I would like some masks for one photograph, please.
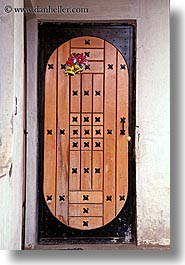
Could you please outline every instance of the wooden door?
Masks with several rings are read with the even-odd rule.
[[[86,35],[73,38],[56,47],[48,59],[45,67],[44,88],[44,124],[43,129],[44,133],[43,154],[43,191],[45,204],[52,216],[65,226],[74,229],[86,231],[105,227],[118,217],[127,200],[129,186],[129,146],[131,138],[129,131],[129,107],[130,89],[128,65],[125,59],[116,46],[102,38]],[[64,67],[68,58],[73,53],[82,53],[86,55],[88,62],[82,73],[71,76],[66,75]]]
[[[125,203],[127,197],[128,187],[128,95],[129,88],[128,79],[128,71],[125,60],[118,50],[111,44],[99,38],[95,37],[86,36],[72,39],[63,44],[54,51],[48,61],[45,78],[45,105],[44,128],[45,133],[44,140],[44,194],[47,205],[54,216],[63,223],[71,227],[81,229],[93,229],[105,225],[114,219],[118,214]],[[87,54],[88,64],[85,68],[82,73],[74,76],[66,76],[62,66],[65,65],[67,58],[73,53]]]

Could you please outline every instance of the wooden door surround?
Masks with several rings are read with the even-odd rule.
[[[56,49],[50,57],[46,68],[45,81],[44,138],[44,196],[47,204],[52,214],[63,223],[73,228],[82,229],[92,229],[100,227],[107,224],[117,216],[124,205],[127,198],[128,188],[128,102],[129,81],[127,65],[123,57],[117,49],[113,45],[102,39],[96,37],[86,36],[72,39],[66,42]],[[88,64],[82,73],[71,77],[64,74],[63,66],[68,58],[73,52],[87,54]]]

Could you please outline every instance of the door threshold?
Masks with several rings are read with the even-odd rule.
[[[119,244],[121,243],[115,244],[116,243],[110,244],[94,244],[90,243],[92,244],[58,244],[46,245],[40,244],[30,245],[30,246],[25,248],[25,250],[170,250],[170,246],[156,245],[146,245],[126,244],[127,243]]]

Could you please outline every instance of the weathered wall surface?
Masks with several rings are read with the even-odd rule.
[[[1,61],[0,62],[1,66],[0,79],[0,97],[1,101],[0,108],[1,108],[0,115],[0,171],[0,178],[7,175],[10,171],[12,160],[12,149],[13,127],[13,112],[16,110],[12,108],[15,101],[14,94],[12,93],[13,89],[13,66],[14,52],[12,43],[14,42],[13,35],[9,33],[13,31],[14,20],[13,22],[13,15],[9,15],[4,12],[5,1],[1,1],[0,18],[1,45],[0,54]],[[7,47],[7,43],[9,43],[9,47]]]
[[[0,249],[21,249],[22,217],[22,186],[23,164],[23,99],[24,101],[23,89],[24,85],[23,78],[24,56],[23,51],[23,15],[16,16],[12,13],[5,13],[4,8],[7,4],[7,1],[2,0],[0,3],[0,33],[1,37],[0,58],[0,69],[1,67],[0,76],[0,192],[1,196],[0,211]],[[10,0],[8,4],[14,6],[14,2],[21,6],[24,2],[21,0],[16,1]]]
[[[26,186],[26,208],[30,210],[26,212],[25,219],[25,223],[26,227],[32,228],[33,231],[36,231],[37,227],[36,204],[37,194],[36,190],[37,184],[37,178],[36,180],[37,172],[37,147],[38,143],[37,126],[37,114],[38,116],[37,107],[37,59],[38,49],[37,51],[38,44],[38,40],[37,23],[36,19],[32,18],[27,18],[27,59],[28,57],[27,64],[27,93],[26,97],[27,101],[27,109],[28,109],[26,117],[27,122],[26,127],[27,132],[28,132],[27,136],[27,140],[26,155],[29,159],[29,162],[27,163],[26,172],[27,185]],[[36,241],[37,236],[35,232],[26,233],[26,239],[27,245],[29,245]]]
[[[169,69],[169,1],[158,0],[156,1],[140,1],[140,14],[138,20],[137,57],[137,85],[136,89],[137,97],[137,105],[136,118],[139,128],[140,138],[136,139],[137,145],[136,152],[137,156],[136,167],[137,197],[137,234],[139,243],[146,244],[156,244],[163,245],[170,243],[170,150],[170,100]]]

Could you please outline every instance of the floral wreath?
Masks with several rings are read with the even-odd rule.
[[[88,63],[87,56],[85,54],[81,53],[72,53],[66,62],[65,66],[65,70],[64,70],[66,75],[69,76],[74,76],[74,75],[82,73],[83,69]]]

